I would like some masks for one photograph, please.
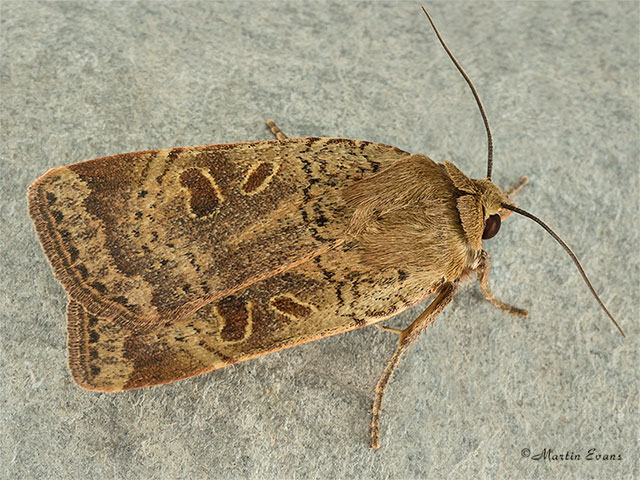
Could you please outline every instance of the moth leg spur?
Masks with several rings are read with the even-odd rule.
[[[372,409],[370,428],[370,447],[376,449],[380,447],[380,420],[384,393],[399,362],[404,353],[408,351],[413,343],[417,340],[422,332],[433,323],[436,318],[453,298],[457,287],[456,283],[446,283],[439,288],[437,296],[427,308],[405,329],[401,332],[397,348],[391,358],[388,362],[375,388],[376,394]]]
[[[515,194],[520,191],[523,187],[529,183],[529,178],[525,176],[522,176],[516,183],[504,191],[505,194],[509,197],[513,196]]]
[[[375,327],[383,331],[386,331],[400,335],[403,333],[403,330],[398,329],[384,325],[381,325],[375,324]]]
[[[489,254],[482,249],[480,262],[478,266],[475,270],[478,278],[484,299],[490,302],[495,307],[507,313],[522,317],[526,317],[529,313],[527,310],[508,305],[496,297],[492,292],[488,284],[488,275],[490,268]]]
[[[275,123],[272,119],[267,119],[266,124],[272,133],[277,139],[281,141],[286,139],[288,138],[282,131]]]

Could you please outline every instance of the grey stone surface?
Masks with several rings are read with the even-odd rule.
[[[443,161],[448,158],[476,179],[485,173],[485,135],[471,95],[434,38],[415,2],[32,2],[1,0],[0,212],[0,478],[638,478],[638,286],[640,8],[638,2],[428,2],[435,21],[481,92],[494,131],[496,150],[494,179],[504,187],[525,174],[532,180],[516,201],[552,225],[576,251],[599,292],[628,335],[623,339],[598,307],[562,249],[531,220],[511,217],[486,247],[493,256],[492,287],[501,298],[532,310],[529,319],[511,318],[482,301],[475,282],[464,289],[403,361],[386,397],[381,451],[369,451],[367,433],[372,389],[395,344],[392,335],[370,328],[315,342],[164,387],[110,395],[83,391],[74,385],[66,369],[64,292],[52,275],[26,213],[25,188],[49,168],[101,156],[143,149],[267,139],[263,120],[273,116],[289,136],[340,136],[387,143]],[[534,461],[520,455],[524,448],[574,454],[573,460]],[[594,447],[598,453],[620,455],[620,460],[586,460],[586,452]],[[393,326],[407,325],[419,311],[414,309],[390,321]]]

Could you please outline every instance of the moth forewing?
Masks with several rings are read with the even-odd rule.
[[[309,138],[147,151],[105,157],[51,170],[29,187],[29,210],[44,249],[57,277],[71,297],[96,315],[111,319],[132,330],[143,331],[157,327],[169,320],[191,314],[211,301],[303,262],[340,243],[347,217],[337,189],[408,154],[390,146],[350,140]]]
[[[343,245],[287,271],[256,283],[236,293],[212,302],[191,315],[169,321],[159,328],[143,333],[134,332],[116,322],[90,314],[82,305],[72,300],[68,309],[69,363],[75,381],[84,388],[103,391],[118,391],[166,383],[196,375],[271,352],[378,322],[411,306],[425,298],[424,279],[418,273],[396,269],[365,269],[359,266],[358,251]]]

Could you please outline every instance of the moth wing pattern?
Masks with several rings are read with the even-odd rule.
[[[346,243],[292,269],[251,285],[233,294],[212,302],[190,315],[171,321],[150,332],[135,332],[115,322],[90,314],[77,301],[71,300],[68,306],[69,365],[75,382],[86,389],[110,392],[133,389],[166,383],[197,375],[271,352],[376,323],[407,308],[423,299],[431,292],[424,287],[434,280],[418,270],[406,271],[393,268],[382,270],[376,268],[364,269],[358,263],[359,253]]]
[[[336,193],[338,188],[391,164],[409,154],[388,145],[337,138],[298,138],[290,139],[135,152],[96,159],[50,170],[28,189],[29,210],[42,245],[56,276],[72,299],[92,315],[111,320],[130,330],[145,331],[195,312],[209,302],[300,264],[338,244],[347,220],[344,203]]]
[[[78,386],[97,391],[119,391],[172,382],[295,345],[379,322],[421,301],[445,282],[465,275],[477,251],[468,249],[455,200],[475,186],[465,175],[421,155],[414,155],[386,145],[342,138],[301,138],[140,152],[107,157],[51,170],[29,188],[29,208],[46,255],[69,296],[68,321],[69,366]]]

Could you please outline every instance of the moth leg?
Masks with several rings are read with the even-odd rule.
[[[453,298],[457,285],[453,283],[446,283],[439,288],[437,296],[425,310],[405,329],[400,334],[398,346],[391,358],[388,362],[375,388],[376,394],[373,404],[371,417],[370,430],[370,447],[376,449],[380,447],[380,420],[382,409],[383,396],[394,372],[403,354],[408,351],[413,343],[418,339],[420,335],[427,327],[431,325],[437,316]]]
[[[516,205],[509,198],[514,195],[524,187],[529,182],[529,178],[523,175],[518,182],[505,190],[503,191],[509,199],[507,202],[514,206]],[[505,221],[513,212],[510,210],[505,208],[501,208],[499,212],[500,217],[501,221]]]
[[[386,326],[387,325],[381,325],[375,324],[375,327],[381,330],[391,332],[400,335],[402,334],[403,330],[398,329]]]
[[[528,316],[529,312],[527,310],[518,308],[505,303],[496,297],[492,292],[488,284],[488,275],[490,268],[489,254],[483,250],[481,254],[481,259],[479,265],[475,270],[478,278],[484,299],[490,302],[495,307],[501,310],[514,315],[524,317]]]
[[[504,191],[505,194],[509,197],[510,197],[515,194],[522,189],[525,185],[529,183],[529,178],[525,176],[522,176],[517,183],[513,185]]]
[[[283,140],[288,138],[282,131],[275,123],[272,119],[267,119],[266,124],[270,130],[277,139],[282,141]]]

